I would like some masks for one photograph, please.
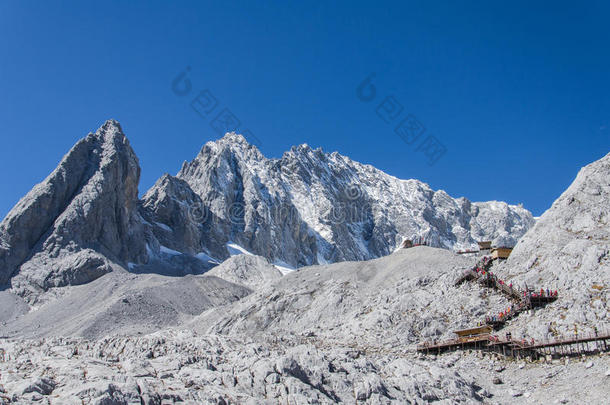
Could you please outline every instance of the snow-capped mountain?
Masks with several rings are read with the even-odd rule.
[[[330,153],[304,145],[293,147],[279,159],[269,159],[240,135],[231,133],[217,141],[207,143],[193,161],[184,164],[176,178],[167,178],[153,187],[144,198],[144,207],[154,207],[149,216],[156,218],[154,222],[169,225],[167,213],[161,213],[155,196],[171,194],[175,184],[187,185],[200,198],[203,209],[197,208],[211,232],[202,234],[202,241],[184,240],[176,241],[175,248],[187,252],[205,251],[212,256],[222,259],[228,256],[224,247],[227,241],[234,241],[249,251],[273,261],[282,261],[294,267],[350,260],[364,260],[387,255],[396,249],[405,239],[420,238],[430,245],[450,249],[470,248],[480,240],[492,240],[499,245],[513,245],[535,222],[530,212],[523,208],[496,201],[473,203],[465,198],[454,199],[442,190],[434,191],[426,184],[416,180],[400,180],[371,166],[356,162],[336,152]],[[192,198],[179,193],[172,196],[182,208],[192,205]],[[164,233],[161,228],[156,233]]]
[[[138,201],[139,162],[117,121],[109,120],[95,133],[78,142],[67,154],[54,172],[20,201],[0,224],[0,285],[10,284],[24,295],[67,285],[85,284],[118,267],[133,272],[179,275],[204,272],[230,256],[230,249],[238,248],[266,258],[281,269],[349,260],[371,259],[392,253],[406,238],[422,237],[429,245],[451,249],[469,247],[479,240],[493,240],[498,244],[511,245],[535,223],[526,209],[500,202],[472,203],[464,198],[453,199],[443,191],[435,191],[418,180],[400,180],[368,165],[363,165],[337,153],[328,154],[305,145],[294,147],[279,159],[267,159],[240,135],[229,134],[217,141],[207,143],[193,161],[184,165],[176,177],[165,175]]]

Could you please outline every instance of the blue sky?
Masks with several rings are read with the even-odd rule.
[[[0,3],[0,191],[0,218],[33,186],[44,178],[78,139],[95,130],[108,118],[119,119],[142,165],[141,194],[164,172],[175,174],[184,160],[191,160],[205,142],[219,137],[211,123],[226,108],[240,122],[238,130],[250,130],[266,157],[278,157],[292,145],[304,143],[369,163],[399,178],[417,178],[456,197],[464,196],[474,201],[498,200],[522,204],[539,216],[572,181],[580,167],[609,153],[610,140],[610,9],[607,2],[470,2],[466,5],[455,2],[205,2],[61,2],[5,1]],[[393,131],[405,117],[415,118],[424,132],[406,142]],[[192,109],[189,103],[204,90],[215,99],[216,108],[203,118]],[[192,90],[182,97],[172,90],[172,81],[187,68]],[[375,98],[366,102],[358,98],[358,86],[374,72]],[[424,146],[429,139],[447,151],[439,158]]]

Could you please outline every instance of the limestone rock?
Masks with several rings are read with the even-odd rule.
[[[138,184],[140,172],[138,160],[117,122],[109,120],[97,131],[78,142],[64,157],[57,168],[41,183],[34,187],[9,213],[0,225],[0,284],[6,284],[13,276],[12,287],[46,289],[53,287],[87,283],[112,270],[113,262],[124,263],[146,261],[145,240],[138,212]]]
[[[238,255],[230,258],[206,273],[206,275],[218,277],[231,282],[245,286],[253,290],[260,288],[282,277],[282,272],[268,262],[268,260],[259,256],[247,255]]]
[[[541,338],[551,337],[555,334],[593,333],[593,325],[602,328],[610,322],[610,312],[608,306],[610,293],[610,153],[601,159],[581,169],[576,178],[569,187],[538,220],[535,226],[524,235],[511,254],[503,268],[515,284],[557,289],[559,294],[558,300],[540,312],[540,322],[530,323],[518,321],[516,327],[521,328],[530,336]]]
[[[434,191],[427,184],[414,180],[400,180],[368,165],[363,165],[335,152],[330,154],[304,145],[294,147],[279,159],[268,159],[240,135],[232,133],[217,141],[207,143],[193,161],[184,164],[177,177],[185,181],[199,197],[213,218],[215,226],[225,238],[238,244],[247,250],[275,262],[280,261],[295,267],[349,260],[365,260],[387,255],[401,245],[403,240],[417,238],[433,246],[451,249],[470,248],[479,240],[492,240],[497,244],[510,246],[533,225],[534,219],[526,209],[500,202],[473,203],[464,198],[454,199],[442,190]],[[227,252],[218,251],[218,244],[214,243],[207,249],[223,259]]]
[[[195,255],[203,253],[220,260],[228,257],[225,245],[228,239],[217,226],[218,222],[208,208],[203,203],[200,197],[192,190],[187,182],[169,175],[164,175],[156,183],[143,197],[141,203],[141,214],[152,225],[154,234],[160,245],[185,254]]]
[[[35,378],[31,378],[23,381],[17,389],[17,393],[18,392],[22,394],[34,393],[38,393],[42,395],[48,395],[52,393],[56,385],[56,384],[52,379],[44,377],[37,377]]]

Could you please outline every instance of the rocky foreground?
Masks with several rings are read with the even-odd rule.
[[[3,329],[13,337],[0,340],[5,359],[0,364],[1,399],[6,403],[158,404],[163,403],[288,403],[305,404],[328,403],[538,403],[552,399],[562,403],[602,403],[607,393],[603,381],[610,381],[610,356],[603,354],[586,358],[550,359],[534,362],[469,351],[427,357],[416,352],[415,346],[420,340],[449,337],[454,329],[475,325],[489,312],[506,305],[505,298],[472,283],[454,287],[455,280],[474,260],[442,249],[416,246],[373,261],[307,267],[283,276],[264,259],[253,256],[236,256],[217,268],[214,275],[168,277],[155,275],[109,274],[87,285],[65,288],[41,307],[8,321]],[[537,323],[545,323],[542,310],[522,315]],[[225,281],[219,276],[242,282],[244,286]]]
[[[370,403],[375,404],[406,403],[418,404],[433,403],[447,404],[480,402],[492,404],[549,403],[604,403],[608,393],[606,384],[610,379],[610,360],[608,356],[537,363],[510,361],[494,356],[481,357],[474,353],[455,353],[433,358],[416,355],[409,348],[392,345],[377,347],[348,346],[310,336],[271,337],[256,341],[213,335],[198,335],[192,332],[175,330],[156,333],[143,337],[114,337],[91,341],[75,338],[52,338],[33,340],[0,340],[5,360],[0,363],[0,404],[171,404],[175,403],[196,404],[278,404]]]

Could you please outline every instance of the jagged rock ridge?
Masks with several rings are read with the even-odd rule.
[[[304,145],[294,147],[280,159],[267,159],[240,135],[230,134],[215,142],[208,142],[193,161],[184,165],[176,177],[165,175],[138,201],[139,162],[118,123],[110,119],[97,131],[77,143],[49,176],[22,199],[0,224],[0,285],[10,284],[23,297],[55,287],[87,283],[114,269],[128,269],[134,272],[172,275],[201,274],[229,256],[227,245],[231,242],[284,267],[376,258],[393,252],[406,237],[421,236],[434,246],[453,248],[469,246],[479,239],[493,239],[499,244],[511,244],[534,223],[528,210],[500,202],[472,203],[464,198],[455,199],[416,180],[399,180],[372,167],[355,162],[337,153],[328,154]]]
[[[574,358],[563,364],[520,363],[492,357],[480,358],[469,352],[422,358],[414,352],[414,344],[423,339],[448,338],[455,329],[474,325],[490,311],[497,313],[510,304],[506,298],[469,282],[456,287],[454,279],[475,262],[471,257],[429,247],[413,247],[375,260],[306,267],[281,277],[264,257],[239,256],[226,261],[209,275],[181,277],[126,273],[124,268],[81,286],[62,288],[62,296],[14,319],[0,311],[8,339],[0,339],[6,360],[0,361],[0,403],[27,403],[51,400],[91,403],[184,401],[207,402],[334,403],[338,402],[391,403],[461,402],[536,403],[555,398],[564,404],[574,397],[585,403],[601,403],[608,396],[601,381],[610,375],[608,355],[581,360]],[[608,157],[585,168],[571,186],[518,245],[505,270],[516,282],[523,281],[539,286],[554,279],[565,284],[558,300],[539,311],[522,314],[506,328],[537,337],[550,319],[562,319],[564,329],[581,315],[589,327],[607,318],[608,250],[608,198],[610,166]],[[140,203],[140,213],[132,212],[132,235],[141,237],[145,255],[139,259],[128,251],[121,264],[135,272],[157,272],[165,266],[194,266],[213,239],[220,250],[230,239],[255,250],[240,237],[240,223],[226,222],[195,186],[184,179],[165,175]],[[0,291],[0,306],[22,307],[7,291]],[[16,254],[3,236],[3,260]],[[246,210],[232,212],[247,222],[252,214]],[[76,338],[49,338],[57,335],[99,338],[93,341]],[[246,186],[238,200],[253,201]],[[170,326],[181,329],[160,331],[148,336],[136,336]],[[55,274],[46,264],[37,270],[44,274]],[[17,266],[13,280],[21,278],[24,268]],[[222,226],[237,227],[227,236]],[[45,337],[38,340],[25,340],[25,336]],[[351,252],[344,244],[335,249]],[[254,240],[262,234],[254,228]],[[126,333],[131,336],[101,336]],[[441,197],[432,192],[432,201]]]
[[[294,147],[279,159],[267,159],[240,135],[232,133],[217,141],[207,143],[192,162],[184,164],[177,176],[156,184],[144,198],[144,206],[151,208],[148,216],[159,219],[154,221],[166,225],[168,215],[155,196],[171,196],[176,206],[188,207],[198,195],[204,208],[203,223],[214,233],[204,233],[200,239],[178,237],[174,248],[183,252],[203,251],[222,260],[229,255],[223,246],[229,241],[233,241],[254,253],[275,262],[280,261],[295,267],[349,260],[364,260],[384,256],[395,250],[405,238],[422,237],[432,246],[454,249],[471,247],[479,240],[492,240],[499,245],[512,245],[535,223],[531,213],[523,208],[496,201],[473,203],[465,198],[454,199],[442,190],[434,191],[426,184],[416,180],[400,180],[368,165],[361,164],[335,152],[330,154],[304,145]],[[176,183],[182,188],[190,187],[189,192],[176,192]],[[181,227],[200,226],[192,223]],[[184,235],[181,228],[176,234]]]
[[[42,289],[73,284],[81,284],[89,282],[112,270],[113,262],[124,263],[128,261],[137,262],[146,260],[145,238],[138,212],[138,186],[140,171],[138,160],[117,122],[112,120],[106,122],[99,130],[78,142],[64,157],[57,168],[41,183],[34,187],[9,213],[0,225],[0,285],[7,283],[11,277],[13,286],[32,286]]]

